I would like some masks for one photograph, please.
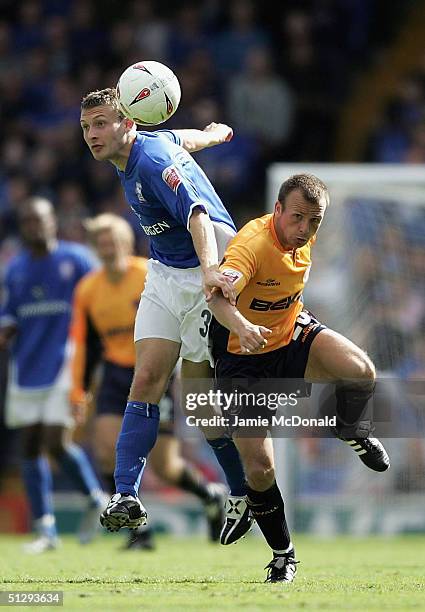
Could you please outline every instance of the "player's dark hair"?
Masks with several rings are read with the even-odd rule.
[[[278,199],[284,208],[286,196],[294,190],[300,190],[305,200],[313,204],[319,204],[323,197],[326,199],[327,206],[329,203],[329,194],[327,186],[317,176],[306,173],[293,175],[284,181],[280,187],[278,195]]]
[[[116,88],[104,88],[106,89],[92,91],[83,97],[81,103],[81,110],[90,108],[94,108],[98,106],[110,106],[114,108],[118,113],[122,120],[124,116],[120,108]]]

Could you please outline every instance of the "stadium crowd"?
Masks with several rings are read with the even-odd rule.
[[[376,24],[374,18],[380,0],[351,2],[319,0],[287,3],[278,10],[247,0],[195,2],[175,2],[161,8],[149,0],[121,2],[119,17],[109,5],[100,14],[92,0],[70,0],[58,3],[47,0],[26,0],[21,3],[3,2],[3,18],[0,22],[0,107],[3,123],[0,145],[2,164],[0,172],[0,268],[9,259],[16,239],[16,209],[30,192],[53,198],[60,220],[60,231],[64,238],[82,241],[84,237],[80,220],[85,216],[105,211],[123,213],[135,224],[122,199],[113,168],[93,162],[84,147],[78,123],[80,99],[85,92],[114,84],[124,67],[143,58],[161,60],[175,70],[181,82],[183,93],[181,107],[166,127],[203,127],[213,119],[229,123],[235,130],[235,139],[224,151],[208,150],[198,158],[224,200],[228,202],[239,225],[263,208],[264,172],[270,160],[322,161],[331,160],[332,136],[339,109],[349,89],[349,82],[375,44]]]

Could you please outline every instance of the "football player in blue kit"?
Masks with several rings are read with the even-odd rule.
[[[6,402],[6,425],[10,428],[22,428],[23,480],[38,537],[24,547],[28,553],[40,553],[57,546],[58,541],[51,496],[52,484],[50,465],[44,453],[48,453],[88,498],[88,508],[80,536],[82,542],[86,542],[94,535],[96,514],[105,501],[105,495],[86,455],[81,447],[69,441],[69,429],[73,424],[68,401],[70,383],[68,334],[70,322],[73,291],[77,283],[93,266],[93,257],[88,249],[76,243],[58,241],[55,215],[51,202],[44,198],[33,197],[23,205],[19,213],[20,229],[25,248],[8,265],[5,281],[5,298],[0,311],[0,348],[10,343],[11,355]]]
[[[115,89],[110,88],[89,93],[82,99],[80,121],[85,142],[96,160],[110,162],[116,166],[128,202],[140,221],[141,228],[150,239],[150,255],[146,285],[140,301],[135,323],[136,366],[117,447],[115,474],[116,493],[101,516],[101,523],[112,532],[124,527],[135,528],[146,522],[147,514],[138,497],[139,486],[147,457],[157,438],[159,415],[158,405],[178,359],[182,357],[182,377],[192,379],[210,377],[210,356],[208,348],[208,327],[211,317],[207,302],[217,287],[233,305],[235,301],[234,284],[219,271],[219,263],[228,242],[235,233],[234,223],[207,177],[189,153],[229,141],[233,131],[226,125],[212,123],[203,130],[160,130],[152,132],[138,132],[135,124],[121,113]],[[208,431],[208,440],[225,472],[232,496],[243,498],[245,494],[245,479],[241,462],[234,443],[219,429]],[[250,528],[250,521],[246,519],[243,528],[235,531],[238,538]]]

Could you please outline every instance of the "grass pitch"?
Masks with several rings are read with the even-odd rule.
[[[124,537],[107,535],[99,538],[95,543],[82,547],[71,537],[64,537],[61,549],[34,558],[21,553],[21,544],[29,538],[0,536],[0,590],[63,590],[65,610],[167,610],[178,611],[199,610],[214,611],[239,607],[245,611],[284,609],[289,610],[359,610],[366,612],[373,610],[425,610],[425,538],[421,536],[358,539],[350,538],[324,539],[296,536],[297,558],[301,561],[296,580],[292,585],[268,585],[263,583],[265,576],[263,568],[272,557],[262,539],[253,536],[233,546],[225,547],[210,544],[201,539],[181,539],[165,536],[157,538],[157,551],[118,551]]]

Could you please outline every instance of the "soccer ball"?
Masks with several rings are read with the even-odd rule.
[[[116,89],[120,106],[124,115],[139,125],[152,126],[163,123],[173,115],[177,109],[181,98],[181,90],[179,82],[173,71],[163,64],[155,61],[142,61],[129,66],[120,76]]]

